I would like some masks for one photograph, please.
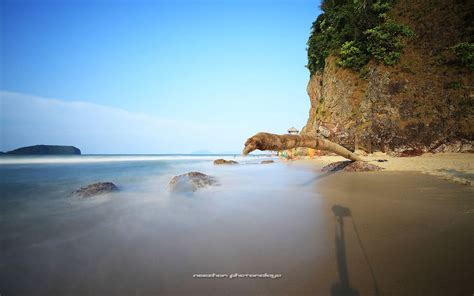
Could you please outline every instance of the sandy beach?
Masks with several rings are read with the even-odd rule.
[[[469,278],[474,272],[472,261],[474,263],[472,230],[474,225],[474,203],[472,187],[444,181],[434,177],[413,172],[383,172],[349,173],[341,172],[321,179],[318,183],[318,191],[323,195],[325,219],[329,226],[331,221],[334,227],[328,227],[329,235],[325,239],[328,243],[333,239],[335,246],[328,254],[337,263],[328,266],[327,270],[337,269],[339,290],[334,291],[335,284],[331,286],[331,295],[464,295],[470,293],[473,287]],[[333,207],[343,207],[348,213],[340,225]],[[343,230],[342,237],[339,229]]]
[[[412,157],[394,157],[380,152],[364,156],[362,159],[382,167],[384,171],[401,172],[406,172],[410,171],[423,173],[440,177],[457,183],[474,186],[474,154],[470,153],[443,153],[435,154],[427,153],[420,156]],[[340,156],[322,156],[311,159],[306,159],[302,160],[315,164],[317,168],[334,162],[347,160]],[[377,160],[386,160],[384,163]]]

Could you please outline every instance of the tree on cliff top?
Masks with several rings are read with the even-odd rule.
[[[308,61],[307,67],[312,75],[323,70],[325,66],[325,59],[333,53],[339,57],[338,65],[358,70],[367,64],[369,60],[373,58],[388,65],[393,65],[399,60],[403,46],[401,37],[413,35],[408,27],[397,23],[390,19],[387,14],[393,4],[394,0],[324,0],[321,5],[323,12],[312,25],[311,33],[307,43]]]

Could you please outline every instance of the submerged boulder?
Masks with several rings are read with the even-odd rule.
[[[86,198],[106,193],[114,192],[119,190],[117,186],[114,183],[110,182],[100,182],[92,184],[91,184],[85,187],[80,188],[72,193],[81,197]]]
[[[170,190],[174,192],[194,192],[199,189],[205,187],[219,185],[219,184],[215,177],[211,176],[198,172],[188,172],[188,173],[176,176],[171,179],[169,183]]]
[[[231,160],[220,159],[216,159],[215,161],[214,159],[214,165],[229,165],[238,164],[238,162]]]
[[[274,163],[274,160],[265,160],[261,161],[261,164],[267,164]]]
[[[327,165],[322,168],[323,173],[324,172],[328,172],[345,171],[351,172],[372,171],[376,171],[384,169],[376,165],[363,161],[338,161],[340,162],[335,162]]]

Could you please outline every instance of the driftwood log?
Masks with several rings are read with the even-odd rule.
[[[313,136],[301,135],[293,135],[287,134],[283,135],[279,135],[261,132],[249,138],[245,143],[245,147],[242,154],[246,155],[255,150],[259,150],[263,151],[267,150],[274,151],[279,151],[302,147],[324,150],[332,152],[353,161],[361,161],[362,159],[357,155],[343,147],[342,146],[328,140]]]

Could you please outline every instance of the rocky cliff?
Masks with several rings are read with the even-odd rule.
[[[360,149],[368,151],[383,151],[392,153],[451,152],[472,151],[474,136],[474,77],[472,69],[455,62],[451,47],[461,42],[472,42],[473,30],[473,2],[449,0],[439,1],[399,0],[388,13],[391,18],[411,28],[415,34],[412,38],[407,39],[399,62],[391,67],[371,60],[366,67],[364,74],[338,65],[338,56],[333,54],[326,58],[324,70],[311,75],[307,88],[311,103],[309,118],[302,134],[318,134],[351,149]]]

